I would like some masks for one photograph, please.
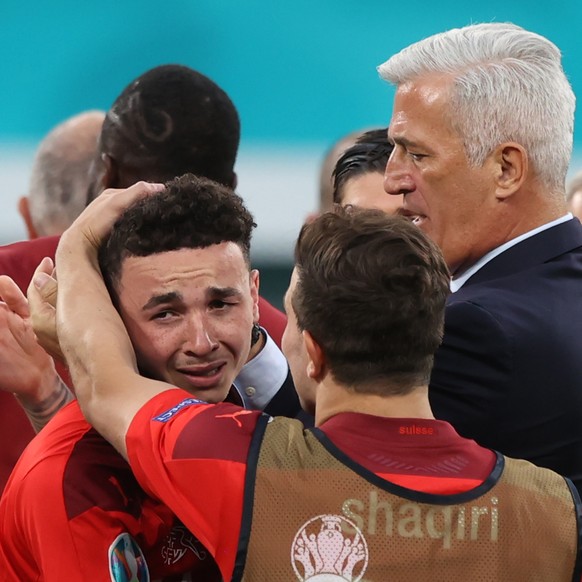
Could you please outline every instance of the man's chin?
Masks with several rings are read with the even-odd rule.
[[[222,402],[227,399],[232,385],[229,383],[225,385],[222,382],[213,386],[206,386],[202,387],[193,385],[192,382],[186,382],[181,378],[174,378],[164,376],[140,367],[140,374],[145,377],[154,380],[165,382],[169,384],[185,391],[195,398],[210,403],[217,403]]]

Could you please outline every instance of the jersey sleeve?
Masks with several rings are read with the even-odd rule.
[[[270,336],[275,342],[280,348],[283,334],[284,333],[287,321],[286,315],[279,310],[262,297],[259,297],[259,324],[266,329]]]
[[[134,418],[128,432],[126,440],[129,462],[139,482],[146,491],[166,504],[214,557],[225,579],[230,579],[236,556],[242,515],[247,456],[257,421],[262,413],[243,409],[230,403],[207,404],[193,398],[181,390],[171,390],[158,395],[144,405]]]

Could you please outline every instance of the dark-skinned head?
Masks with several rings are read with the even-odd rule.
[[[209,78],[198,72],[182,65],[163,65],[148,71],[129,84],[118,97],[107,113],[100,138],[99,155],[93,166],[88,201],[92,200],[106,188],[125,188],[138,181],[165,182],[186,172],[206,177],[232,188],[236,186],[234,167],[240,138],[240,123],[237,111],[227,94]]]

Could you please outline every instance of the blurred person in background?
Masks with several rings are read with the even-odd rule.
[[[62,234],[86,206],[87,192],[89,185],[89,170],[96,156],[99,135],[102,129],[105,112],[99,111],[89,111],[71,117],[51,130],[40,144],[35,155],[30,178],[28,195],[19,199],[19,211],[25,223],[30,239]]]
[[[364,129],[351,132],[343,136],[339,139],[328,149],[320,166],[319,183],[319,207],[318,212],[322,213],[331,209],[334,203],[333,196],[334,189],[333,180],[333,175],[334,169],[338,160],[343,153],[356,142],[356,140],[365,130]]]
[[[339,158],[333,172],[333,202],[345,206],[350,205],[365,208],[373,208],[381,210],[389,214],[397,213],[402,206],[403,196],[394,196],[387,194],[384,188],[384,172],[393,147],[387,137],[387,128],[379,128],[367,131],[358,136],[354,145],[347,148]]]
[[[567,186],[566,193],[566,198],[570,212],[582,222],[582,170],[576,174],[574,176]]]
[[[71,117],[53,129],[40,143],[33,162],[28,195],[19,200],[19,211],[25,222],[30,240],[0,247],[0,274],[9,274],[23,291],[28,285],[32,272],[45,256],[54,256],[58,236],[70,225],[86,205],[90,168],[97,154],[98,138],[101,132],[105,113],[100,111],[89,111]],[[34,434],[34,430],[20,406],[28,408],[37,429],[36,418],[39,403],[43,403],[44,414],[49,415],[70,400],[71,396],[65,385],[55,378],[56,372],[54,365],[35,342],[27,338],[27,334],[10,328],[14,321],[7,306],[0,303],[0,389],[9,391],[0,391],[0,494],[14,464]],[[28,309],[17,301],[20,319],[18,325],[27,325]],[[17,386],[26,386],[19,405],[10,391]],[[22,362],[23,353],[28,354],[33,364]],[[67,377],[65,368],[58,365],[57,370],[63,377]],[[13,339],[16,332],[22,343],[14,345]],[[23,375],[17,379],[13,378],[15,373]]]

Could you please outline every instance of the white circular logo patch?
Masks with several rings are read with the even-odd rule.
[[[360,581],[365,572],[368,562],[368,550],[367,543],[361,532],[353,522],[340,515],[328,515],[316,516],[304,524],[295,536],[291,551],[291,560],[294,571],[301,582],[356,582]]]

